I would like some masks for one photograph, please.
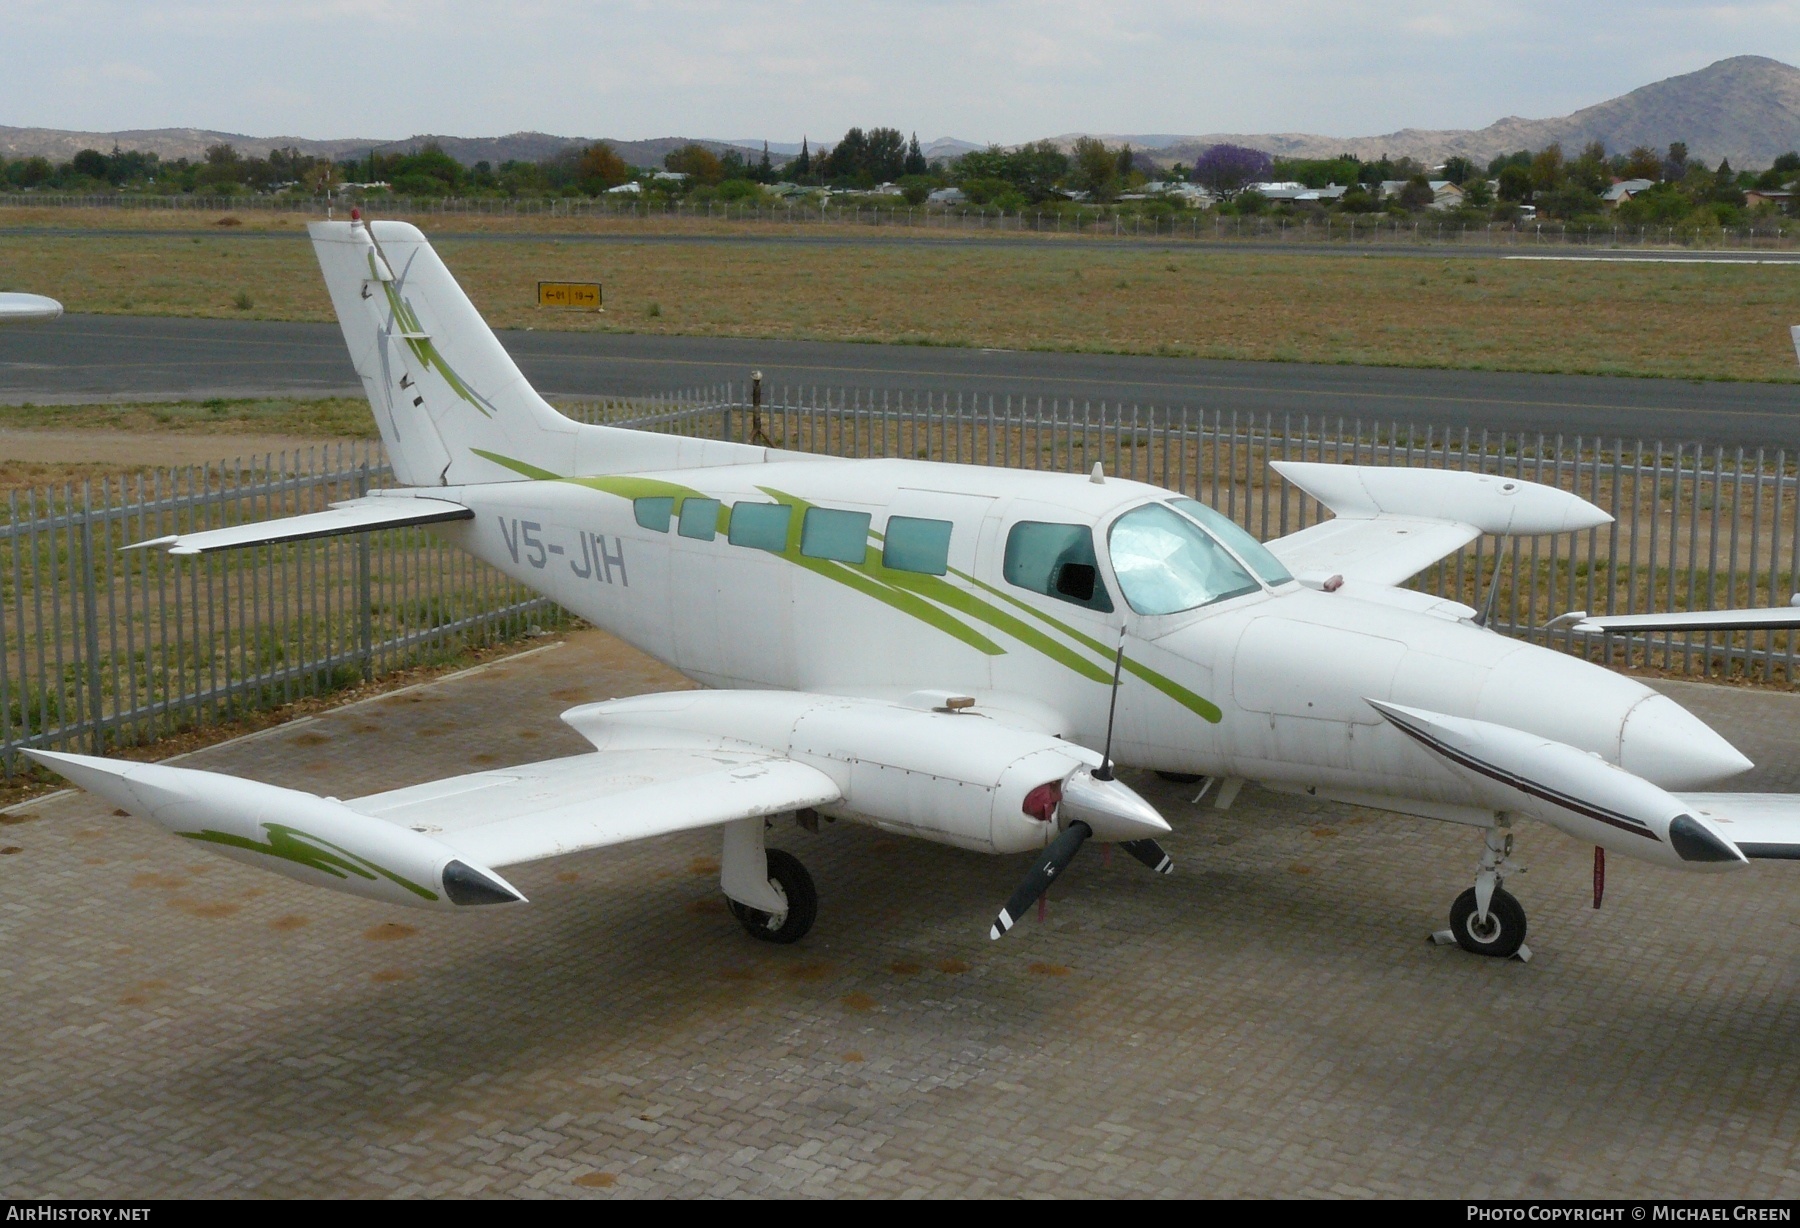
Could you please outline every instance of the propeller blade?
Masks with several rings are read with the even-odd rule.
[[[1174,868],[1173,860],[1157,841],[1149,838],[1122,842],[1117,846],[1155,872],[1166,875],[1171,874]]]
[[[998,915],[990,932],[990,938],[996,940],[1013,927],[1016,922],[1046,891],[1072,860],[1092,831],[1088,824],[1076,820],[1048,846]]]

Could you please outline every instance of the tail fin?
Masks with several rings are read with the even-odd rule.
[[[408,485],[442,485],[517,479],[533,470],[566,476],[574,471],[581,427],[560,414],[536,394],[419,229],[403,222],[312,222],[309,231],[356,370],[361,377],[397,477]]]

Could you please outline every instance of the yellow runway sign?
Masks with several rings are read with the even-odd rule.
[[[537,306],[542,307],[558,307],[597,311],[602,309],[602,286],[598,283],[548,282],[540,280],[537,284]]]

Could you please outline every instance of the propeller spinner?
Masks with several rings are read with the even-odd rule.
[[[989,938],[998,940],[1047,891],[1091,836],[1118,843],[1128,854],[1160,874],[1172,873],[1173,861],[1154,837],[1171,829],[1151,804],[1115,778],[1110,757],[1117,694],[1125,647],[1125,634],[1122,628],[1116,658],[1107,734],[1101,766],[1077,770],[1062,782],[1055,814],[1064,822],[1064,829],[1045,849],[995,919]]]

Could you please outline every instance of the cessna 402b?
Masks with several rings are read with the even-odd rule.
[[[1752,858],[1800,856],[1800,798],[1700,792],[1752,765],[1677,703],[1622,675],[1485,629],[1470,608],[1397,585],[1482,534],[1549,534],[1590,528],[1610,518],[1579,497],[1521,480],[1436,470],[1279,463],[1282,477],[1327,504],[1335,518],[1264,545],[1208,507],[1168,490],[1125,480],[890,459],[830,459],[766,447],[574,424],[533,392],[422,234],[410,224],[354,220],[312,224],[312,243],[400,485],[311,514],[141,542],[179,555],[417,524],[432,530],[710,688],[581,705],[562,717],[593,744],[589,753],[343,800],[200,771],[41,751],[27,752],[79,785],[218,852],[308,882],[398,904],[444,908],[523,901],[501,867],[704,826],[722,828],[721,886],[740,922],[759,939],[790,943],[812,926],[817,894],[799,861],[763,844],[767,815],[822,813],[976,851],[1038,854],[1031,871],[991,928],[999,938],[1092,838],[1117,844],[1165,872],[1164,818],[1112,773],[1113,762],[1210,778],[1227,806],[1244,782],[1467,825],[1481,846],[1478,870],[1449,913],[1454,941],[1480,955],[1520,954],[1526,916],[1505,888],[1517,821],[1534,818],[1585,842],[1680,871],[1735,871]]]

